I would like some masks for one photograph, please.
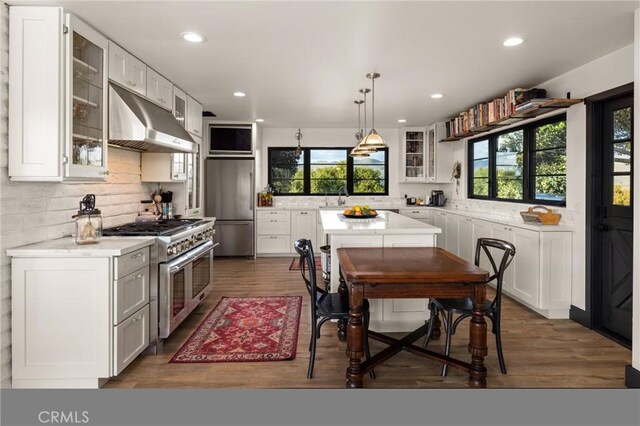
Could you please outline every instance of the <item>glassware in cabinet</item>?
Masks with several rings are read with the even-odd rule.
[[[424,181],[424,169],[425,165],[424,156],[425,152],[424,137],[424,131],[421,129],[405,129],[403,137],[404,141],[403,151],[402,172],[403,173],[402,180],[407,181]]]
[[[67,126],[69,144],[66,175],[71,178],[85,178],[104,179],[107,174],[106,149],[107,138],[106,127],[107,84],[106,65],[107,58],[106,51],[108,43],[107,39],[76,17],[67,14],[68,58],[68,122]]]

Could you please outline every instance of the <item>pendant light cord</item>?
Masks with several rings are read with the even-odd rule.
[[[375,115],[375,90],[374,86],[375,82],[375,78],[376,77],[372,78],[372,130],[375,129],[374,123]]]

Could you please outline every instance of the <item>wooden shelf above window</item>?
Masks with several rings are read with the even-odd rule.
[[[552,98],[541,104],[533,106],[529,109],[513,113],[512,115],[490,123],[484,126],[470,130],[469,132],[448,137],[441,140],[440,142],[446,142],[455,141],[488,132],[496,128],[509,125],[547,113],[554,110],[567,108],[584,100],[582,99]]]

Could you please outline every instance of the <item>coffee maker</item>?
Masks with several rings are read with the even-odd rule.
[[[444,206],[446,201],[446,199],[444,196],[444,192],[440,190],[433,190],[431,191],[430,204],[432,206]]]

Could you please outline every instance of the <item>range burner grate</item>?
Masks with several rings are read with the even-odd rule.
[[[189,227],[192,225],[202,221],[201,219],[171,219],[167,220],[161,220],[153,222],[135,222],[115,227],[103,229],[102,235],[106,236],[164,236],[171,235]]]

